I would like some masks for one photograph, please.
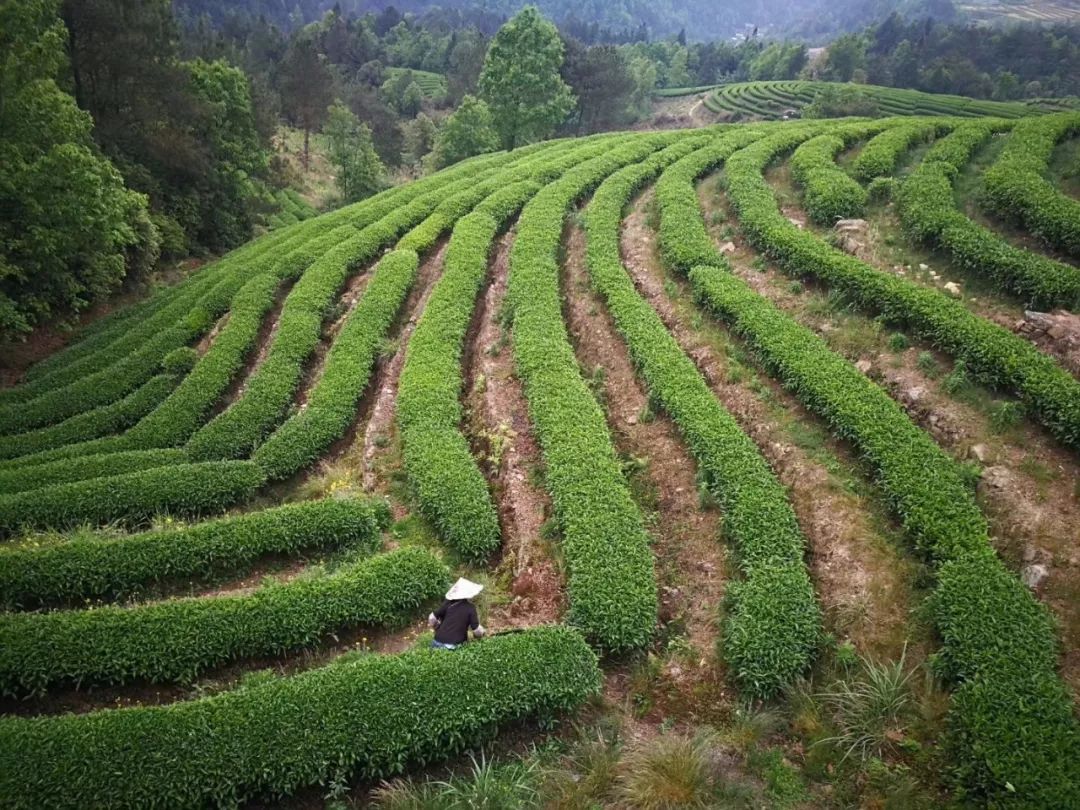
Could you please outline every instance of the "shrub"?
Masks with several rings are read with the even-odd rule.
[[[985,523],[957,467],[881,390],[830,351],[820,338],[792,321],[734,277],[709,266],[692,271],[707,288],[703,294],[711,307],[730,321],[803,402],[826,417],[841,435],[853,441],[877,470],[879,480],[908,533],[938,566],[938,587],[932,599],[941,636],[940,671],[958,686],[949,717],[952,744],[959,755],[961,784],[986,803],[1010,801],[1028,807],[1064,806],[1080,785],[1080,739],[1064,687],[1055,671],[1056,636],[1045,610],[993,554]],[[973,343],[963,359],[969,368],[993,358],[993,348],[977,340],[1003,331],[982,321],[939,294],[868,268],[793,227],[782,215],[760,172],[772,157],[797,143],[801,134],[793,130],[759,141],[728,160],[728,190],[750,239],[791,268],[816,275],[858,295],[864,303],[882,302],[890,317],[915,321],[924,314],[937,330],[939,344],[952,327]],[[1014,337],[1006,332],[997,345],[1008,345]],[[1013,362],[1024,350],[1011,347]]]
[[[131,451],[108,454],[84,456],[72,459],[64,459],[0,472],[0,489],[6,496],[53,485],[101,477],[118,475],[183,463],[189,460],[182,450],[169,449],[146,451]]]
[[[168,374],[179,376],[185,374],[191,370],[198,358],[198,355],[194,349],[185,346],[176,348],[164,356],[161,366],[163,371]]]
[[[857,180],[868,181],[893,172],[900,158],[912,145],[921,140],[928,140],[941,132],[950,128],[950,124],[940,121],[905,121],[893,124],[870,140],[852,164],[852,174]]]
[[[67,683],[82,685],[146,682],[190,682],[206,671],[234,660],[274,655],[311,646],[332,632],[359,625],[383,625],[399,621],[405,615],[441,595],[449,584],[449,570],[426,549],[405,548],[343,566],[332,573],[268,584],[249,595],[178,599],[128,607],[103,607],[86,610],[12,614],[0,614],[0,640],[6,652],[0,665],[0,692],[11,695],[42,693],[50,687]]]
[[[170,375],[162,374],[151,378],[136,390],[123,398],[71,417],[54,425],[10,436],[0,437],[0,459],[9,459],[44,452],[118,432],[135,423],[163,401],[176,385],[176,378]],[[17,464],[29,463],[31,459],[20,459]]]
[[[375,551],[390,520],[389,507],[382,501],[332,498],[284,506],[200,523],[176,530],[149,532],[113,538],[76,538],[63,543],[38,547],[23,545],[0,549],[0,604],[9,608],[78,603],[90,599],[118,600],[161,583],[200,581],[222,574],[239,575],[257,560],[268,555],[296,556],[309,549],[347,546],[370,554]]]
[[[249,462],[223,462],[219,463],[184,464],[57,485],[22,493],[0,496],[0,536],[9,535],[23,527],[42,527],[63,528],[86,522],[97,524],[118,520],[135,525],[163,512],[190,515],[213,513],[250,496],[262,485],[264,479],[259,467]]]
[[[648,641],[656,621],[657,598],[652,561],[641,515],[630,495],[607,428],[605,417],[581,374],[562,319],[557,252],[566,213],[571,203],[620,166],[641,159],[673,137],[642,139],[626,136],[609,140],[608,153],[572,168],[537,194],[524,208],[511,254],[508,300],[511,310],[515,362],[523,384],[546,467],[545,481],[550,491],[562,533],[568,580],[570,622],[582,628],[591,641],[607,651],[620,651],[640,647]]]
[[[984,205],[999,215],[1023,223],[1027,230],[1047,244],[1073,257],[1080,257],[1080,202],[1058,191],[1045,176],[1049,159],[1057,142],[1080,131],[1080,113],[1070,113],[1031,117],[1016,124],[997,162],[984,173]]]
[[[882,127],[867,125],[859,125],[855,127],[835,128],[828,133],[811,138],[797,148],[791,158],[790,162],[793,178],[804,190],[804,204],[810,218],[817,223],[830,226],[840,219],[856,217],[863,215],[868,196],[866,190],[836,164],[835,159],[848,143]]]
[[[431,649],[395,655],[367,656],[208,698],[159,707],[122,709],[57,717],[0,719],[0,792],[17,808],[79,808],[96,805],[124,808],[233,804],[250,799],[288,795],[303,786],[356,776],[367,779],[393,776],[412,763],[424,763],[454,755],[484,739],[498,726],[576,708],[599,689],[600,677],[596,656],[572,629],[553,627],[495,636],[449,654]],[[484,684],[483,688],[460,691],[443,688],[449,682]]]
[[[195,433],[187,446],[193,458],[199,460],[233,458],[249,454],[275,426],[290,403],[303,375],[305,362],[320,340],[323,322],[337,291],[355,269],[369,260],[406,230],[420,223],[448,196],[466,192],[478,181],[474,172],[450,174],[405,205],[398,207],[319,258],[304,273],[291,291],[280,313],[278,328],[267,356],[256,372],[249,378],[243,395],[227,409]]]
[[[887,323],[907,329],[964,362],[979,380],[1016,393],[1023,399],[1031,414],[1067,445],[1080,448],[1080,384],[1059,365],[1023,339],[967,310],[965,306],[941,293],[892,274],[883,273],[825,243],[813,234],[797,229],[782,214],[760,171],[777,155],[787,151],[806,138],[807,132],[798,128],[786,128],[778,134],[762,140],[732,157],[727,166],[728,190],[749,240],[793,275],[813,277],[847,296],[857,307],[879,313]]]
[[[1015,247],[999,236],[969,219],[955,204],[952,181],[976,149],[990,138],[994,130],[1004,126],[999,122],[963,124],[932,148],[920,165],[903,184],[897,198],[897,209],[906,232],[914,238],[942,249],[959,265],[974,273],[988,275],[999,288],[1019,295],[1032,307],[1046,309],[1057,307],[1074,308],[1080,304],[1080,271],[1076,268]]]
[[[699,243],[703,251],[708,240],[693,188],[693,179],[748,138],[739,133],[706,145],[707,141],[687,139],[613,175],[600,186],[586,212],[587,264],[593,283],[600,290],[653,400],[672,416],[698,462],[700,473],[725,511],[724,532],[733,542],[746,581],[729,585],[731,603],[722,637],[729,669],[742,689],[754,697],[770,697],[806,668],[817,646],[821,619],[802,559],[806,546],[785,492],[752,441],[719,402],[690,358],[684,353],[653,309],[639,294],[621,262],[619,232],[623,207],[634,190],[667,165],[657,191],[661,214],[661,245],[678,245],[688,254]]]

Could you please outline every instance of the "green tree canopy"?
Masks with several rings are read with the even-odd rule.
[[[357,201],[375,193],[382,188],[385,169],[374,147],[371,129],[365,124],[346,106],[338,102],[329,107],[323,132],[329,142],[329,158],[337,169],[336,182],[346,203]]]
[[[562,123],[573,108],[574,99],[569,88],[560,75],[563,58],[563,44],[554,25],[543,18],[534,6],[522,10],[499,30],[489,48],[479,82],[480,96],[488,105],[495,121],[495,126],[505,148],[510,149],[528,141],[543,139]]]
[[[146,198],[127,189],[117,169],[97,151],[91,139],[92,120],[57,83],[56,79],[66,68],[67,31],[59,17],[57,0],[3,0],[0,4],[0,209],[5,213],[0,219],[0,337],[8,339],[26,333],[47,317],[69,315],[116,288],[128,272],[150,268],[157,258],[158,236],[148,217]]]
[[[473,96],[466,95],[457,109],[444,123],[436,138],[433,163],[435,168],[442,168],[474,155],[499,149],[499,138],[495,129],[492,114],[487,104]]]

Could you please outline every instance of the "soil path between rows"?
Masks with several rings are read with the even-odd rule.
[[[655,195],[651,189],[638,196],[623,223],[621,238],[623,261],[640,293],[650,302],[675,339],[700,370],[714,394],[756,444],[788,491],[800,525],[808,541],[811,569],[823,607],[834,631],[851,637],[860,649],[876,654],[899,655],[905,641],[911,603],[911,561],[904,558],[874,524],[864,501],[838,481],[820,461],[797,444],[790,433],[770,412],[760,395],[743,382],[731,382],[725,359],[708,338],[707,329],[695,326],[691,292],[685,280],[665,274],[647,212]],[[768,381],[768,396],[796,421],[817,421],[776,383]],[[667,291],[677,291],[678,304]]]
[[[660,622],[682,627],[700,659],[698,666],[706,670],[715,663],[715,648],[719,636],[718,623],[728,567],[721,536],[721,517],[717,509],[701,505],[696,479],[696,464],[673,422],[664,414],[649,414],[647,394],[637,379],[631,356],[600,296],[591,290],[585,259],[585,236],[582,228],[571,224],[564,233],[566,255],[563,267],[564,315],[585,377],[601,383],[599,392],[618,451],[630,459],[630,467],[640,467],[645,486],[633,487],[654,536],[660,591]],[[678,678],[682,672],[669,672]]]
[[[503,538],[502,568],[510,573],[512,600],[489,621],[500,629],[558,621],[564,610],[563,576],[550,544],[543,537],[545,523],[552,517],[551,501],[541,483],[542,455],[530,423],[527,402],[520,380],[515,375],[511,335],[502,320],[509,270],[509,255],[515,233],[510,231],[497,240],[489,261],[488,283],[478,299],[463,358],[467,431],[488,480],[498,509]]]
[[[361,460],[362,484],[365,491],[387,494],[390,488],[386,470],[378,469],[393,441],[396,427],[394,418],[399,378],[404,364],[409,341],[443,266],[448,240],[444,239],[438,246],[421,260],[414,283],[403,309],[405,316],[396,340],[396,350],[379,378],[377,392],[363,435]]]

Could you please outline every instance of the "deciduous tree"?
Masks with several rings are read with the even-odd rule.
[[[563,61],[563,44],[554,25],[543,18],[534,6],[525,8],[501,28],[490,45],[479,81],[480,96],[489,106],[504,147],[510,150],[525,142],[542,139],[563,122],[573,107],[574,98],[559,72]]]

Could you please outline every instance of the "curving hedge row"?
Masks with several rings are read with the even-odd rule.
[[[443,274],[433,291],[410,340],[399,384],[396,412],[403,443],[405,471],[420,508],[450,545],[468,558],[482,559],[497,548],[501,540],[498,516],[484,478],[460,429],[462,410],[460,397],[463,381],[460,362],[463,341],[470,322],[472,310],[486,273],[488,252],[499,225],[484,213],[471,213],[457,222],[444,261]],[[523,196],[535,193],[535,185],[526,183]]]
[[[10,495],[59,484],[106,476],[116,475],[183,463],[189,460],[185,451],[174,449],[144,451],[130,451],[66,459],[0,472],[0,494]]]
[[[297,556],[310,549],[349,548],[373,554],[390,522],[390,509],[384,501],[353,498],[330,498],[282,506],[209,521],[173,530],[155,531],[113,538],[78,537],[59,544],[0,546],[0,605],[7,609],[72,604],[91,599],[118,600],[159,584],[200,581],[222,574],[240,575],[258,559],[271,555]]]
[[[123,398],[71,417],[54,425],[10,436],[0,437],[0,459],[8,460],[52,450],[76,443],[85,442],[121,431],[135,423],[160,404],[177,385],[177,378],[168,374],[160,374],[153,377],[133,392]],[[25,461],[21,459],[16,464],[22,465]]]
[[[985,188],[984,205],[992,211],[1004,217],[1021,222],[1028,231],[1049,245],[1071,256],[1080,258],[1080,202],[1060,192],[1045,176],[1049,160],[1057,142],[1080,133],[1080,113],[1064,113],[1027,119],[1016,124],[997,162],[986,171],[984,177]]]
[[[461,432],[462,347],[476,300],[486,275],[489,249],[498,230],[541,186],[531,176],[556,177],[568,168],[607,149],[606,144],[586,142],[572,149],[546,150],[511,173],[496,186],[483,189],[487,193],[455,227],[445,256],[442,277],[435,285],[409,343],[399,383],[396,415],[402,437],[405,471],[420,509],[433,523],[447,543],[467,558],[482,559],[497,548],[501,539],[497,511],[465,435]]]
[[[1080,384],[1059,365],[1023,339],[967,310],[964,305],[933,289],[926,288],[892,274],[881,272],[823,242],[816,235],[798,229],[781,214],[774,195],[761,173],[772,159],[797,146],[811,131],[790,128],[762,140],[734,155],[727,165],[728,191],[749,241],[793,275],[813,277],[842,292],[861,308],[879,313],[888,321],[908,328],[964,362],[968,368],[989,384],[1016,392],[1026,403],[1031,413],[1066,445],[1080,448]]]
[[[664,245],[678,241],[687,221],[696,219],[704,235],[692,180],[703,171],[701,155],[713,163],[748,140],[738,132],[697,151],[701,141],[687,139],[611,176],[600,186],[585,213],[588,269],[594,285],[600,290],[651,396],[674,420],[688,444],[709,487],[724,507],[724,533],[737,549],[743,580],[728,584],[729,603],[723,634],[723,648],[729,671],[744,692],[757,699],[774,695],[808,668],[820,640],[821,617],[804,560],[805,543],[785,491],[754,444],[713,394],[704,378],[665,327],[663,321],[637,291],[621,262],[619,232],[623,207],[634,191],[667,166],[657,191],[661,215],[661,231],[668,230]]]
[[[837,220],[863,216],[868,197],[866,189],[836,164],[836,157],[848,145],[881,129],[881,125],[862,124],[848,127],[832,127],[828,133],[810,138],[801,144],[793,153],[789,163],[794,180],[803,188],[804,206],[810,219],[821,225],[832,226]]]
[[[872,138],[852,163],[851,172],[857,180],[868,181],[878,177],[892,174],[903,154],[919,141],[926,141],[951,128],[952,124],[938,120],[934,121],[920,121],[891,121],[889,127]]]
[[[312,264],[292,289],[281,311],[276,335],[264,362],[247,381],[245,391],[237,401],[195,433],[187,445],[193,459],[202,460],[233,458],[248,455],[273,429],[290,403],[303,375],[305,361],[320,341],[323,322],[336,293],[355,268],[369,261],[407,229],[423,221],[446,197],[464,193],[480,179],[477,175],[467,174],[463,177],[451,175],[448,182],[436,184],[424,194],[397,208]]]
[[[1073,309],[1080,305],[1080,269],[1013,246],[996,234],[972,221],[955,206],[952,182],[975,150],[989,140],[994,130],[1002,127],[994,121],[962,125],[932,148],[923,161],[901,186],[896,199],[898,212],[905,230],[911,237],[942,249],[957,263],[975,273],[986,274],[1000,287],[1022,297],[1029,306],[1041,309],[1060,307]]]
[[[66,528],[83,523],[100,524],[116,521],[138,524],[160,513],[195,515],[213,513],[252,495],[264,482],[263,472],[252,462],[210,462],[198,464],[184,464],[58,485],[0,497],[0,538],[25,528]]]
[[[312,233],[312,229],[335,227],[355,219],[362,219],[369,210],[383,208],[408,187],[393,188],[361,202],[319,217],[319,224],[287,229],[255,239],[231,252],[217,262],[206,267],[175,285],[161,289],[145,301],[117,312],[92,324],[82,331],[83,338],[31,367],[26,374],[28,383],[38,384],[39,379],[48,376],[84,360],[90,355],[95,355],[108,344],[119,339],[126,339],[132,323],[140,323],[174,300],[207,274],[213,274],[235,262],[242,261],[255,268],[272,254],[276,257],[288,249],[287,243],[294,245],[302,243],[304,235]],[[0,401],[6,401],[6,396],[23,397],[26,385],[0,392]]]
[[[6,652],[0,661],[0,692],[14,696],[38,694],[60,685],[192,682],[202,673],[231,661],[283,654],[315,644],[330,633],[358,625],[379,626],[394,623],[442,594],[450,582],[449,568],[427,550],[413,547],[400,549],[346,565],[329,574],[303,576],[287,582],[264,585],[249,595],[176,599],[127,607],[111,606],[73,611],[0,614],[0,644]]]
[[[992,804],[1003,801],[1026,807],[1068,806],[1064,799],[1080,790],[1080,739],[1067,693],[1056,672],[1056,637],[1048,613],[992,553],[985,521],[954,462],[908,419],[899,406],[809,330],[801,327],[738,279],[716,266],[699,266],[690,273],[703,301],[747,339],[767,364],[811,409],[823,415],[838,433],[854,443],[875,468],[880,484],[913,540],[938,566],[939,586],[933,597],[934,615],[943,638],[942,671],[958,686],[950,715],[950,739],[960,758],[959,777],[971,795]],[[794,135],[787,134],[752,145],[727,161],[728,187],[745,229],[757,240],[797,235],[770,221],[776,200],[761,193],[761,170],[772,156],[790,147]],[[785,263],[794,254],[777,251]]]
[[[545,478],[562,532],[571,623],[583,629],[589,639],[601,649],[617,652],[641,647],[649,641],[656,623],[657,595],[651,556],[641,514],[630,494],[601,409],[582,377],[562,319],[558,254],[565,216],[570,205],[613,171],[673,141],[673,137],[626,137],[613,140],[607,153],[570,169],[558,180],[544,188],[523,208],[510,258],[508,301],[511,307],[514,356],[545,463]]]
[[[420,261],[414,251],[389,252],[379,263],[361,298],[341,329],[327,354],[322,374],[310,391],[304,408],[281,424],[267,440],[257,448],[252,457],[270,480],[284,480],[316,460],[337,440],[342,437],[355,418],[357,404],[370,379],[383,337],[387,334],[412,285]]]
[[[496,636],[468,645],[451,655],[433,649],[396,655],[366,656],[208,698],[160,707],[124,709],[40,719],[0,718],[0,792],[14,810],[82,808],[93,806],[148,809],[234,805],[246,800],[287,796],[301,787],[357,776],[374,780],[400,774],[407,765],[440,761],[485,740],[498,727],[532,717],[544,718],[576,708],[600,689],[600,673],[596,657],[578,634],[568,628],[552,627]],[[447,683],[483,684],[483,688],[457,690],[444,688]]]

